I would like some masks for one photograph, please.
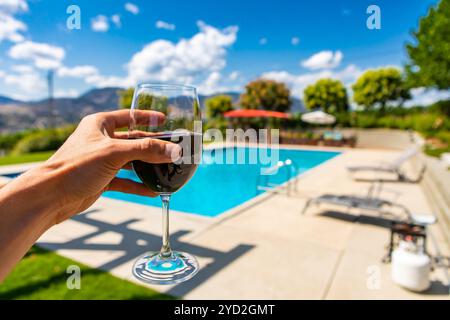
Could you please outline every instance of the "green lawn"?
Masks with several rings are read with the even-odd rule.
[[[440,156],[444,153],[450,152],[450,147],[444,148],[434,148],[430,146],[426,145],[424,151],[425,153],[430,156],[440,158]]]
[[[159,293],[155,291],[115,277],[106,272],[91,268],[69,259],[63,257],[53,252],[34,246],[27,254],[0,286],[0,299],[117,299],[174,299],[173,297]],[[69,290],[66,285],[66,281],[70,275],[65,272],[69,265],[76,265],[80,267],[81,271],[81,289]]]
[[[24,163],[31,162],[44,161],[48,159],[55,151],[47,151],[43,152],[40,152],[30,153],[19,155],[9,155],[2,157],[0,157],[0,165],[6,165]]]

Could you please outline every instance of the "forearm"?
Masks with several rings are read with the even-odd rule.
[[[14,266],[25,254],[41,235],[53,225],[58,214],[58,200],[54,198],[54,194],[56,179],[55,175],[52,169],[45,165],[43,165],[29,171],[0,189],[0,282],[4,279]]]
[[[141,183],[126,179],[116,177],[118,170],[131,161],[138,160],[153,163],[167,163],[173,161],[173,154],[179,155],[181,150],[177,144],[156,139],[128,139],[128,135],[124,136],[116,135],[115,130],[127,126],[130,122],[130,113],[127,109],[112,112],[100,113],[83,118],[76,130],[53,156],[43,164],[29,171],[0,188],[0,282],[4,279],[14,266],[45,231],[55,224],[65,220],[89,208],[101,195],[106,190],[111,190],[149,196],[155,195]],[[161,124],[166,117],[161,113],[141,110],[135,112],[135,120],[140,124],[147,124],[155,119]]]

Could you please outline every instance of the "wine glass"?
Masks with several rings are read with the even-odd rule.
[[[173,284],[188,280],[198,272],[199,266],[195,257],[187,253],[172,250],[169,243],[169,203],[171,196],[190,180],[197,168],[202,156],[202,137],[201,114],[196,89],[190,86],[157,84],[141,84],[136,87],[134,94],[130,114],[129,139],[159,139],[180,145],[178,158],[172,159],[174,162],[157,164],[140,161],[133,161],[132,166],[135,173],[148,188],[160,195],[162,202],[162,246],[159,252],[148,252],[139,257],[133,267],[133,275],[143,282],[155,284]],[[142,110],[151,110],[152,112],[142,118]]]

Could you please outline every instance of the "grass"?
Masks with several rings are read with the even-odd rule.
[[[91,268],[69,259],[63,257],[53,252],[34,246],[26,255],[0,286],[0,299],[35,299],[44,300],[77,299],[81,300],[90,299],[103,299],[107,300],[114,299],[174,299],[174,297],[162,294],[148,288],[131,283],[113,276],[107,272]],[[71,265],[76,265],[80,267],[81,273],[81,289],[68,290],[66,282],[71,274],[66,273],[67,267]]]
[[[441,132],[423,133],[426,140],[426,144],[424,150],[425,153],[430,156],[439,158],[442,154],[450,152],[450,131],[446,130],[439,131]]]
[[[450,147],[444,148],[434,148],[431,146],[426,145],[424,151],[425,153],[430,156],[438,158],[444,153],[446,153],[450,152]]]
[[[16,155],[9,155],[2,157],[0,157],[0,165],[7,165],[23,163],[31,162],[44,161],[48,159],[55,151],[47,151],[43,152],[39,152],[31,153]]]

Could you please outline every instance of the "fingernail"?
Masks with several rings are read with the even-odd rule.
[[[165,145],[165,153],[166,157],[170,158],[172,162],[174,162],[180,158],[182,154],[182,150],[180,146],[176,144],[170,143]]]

